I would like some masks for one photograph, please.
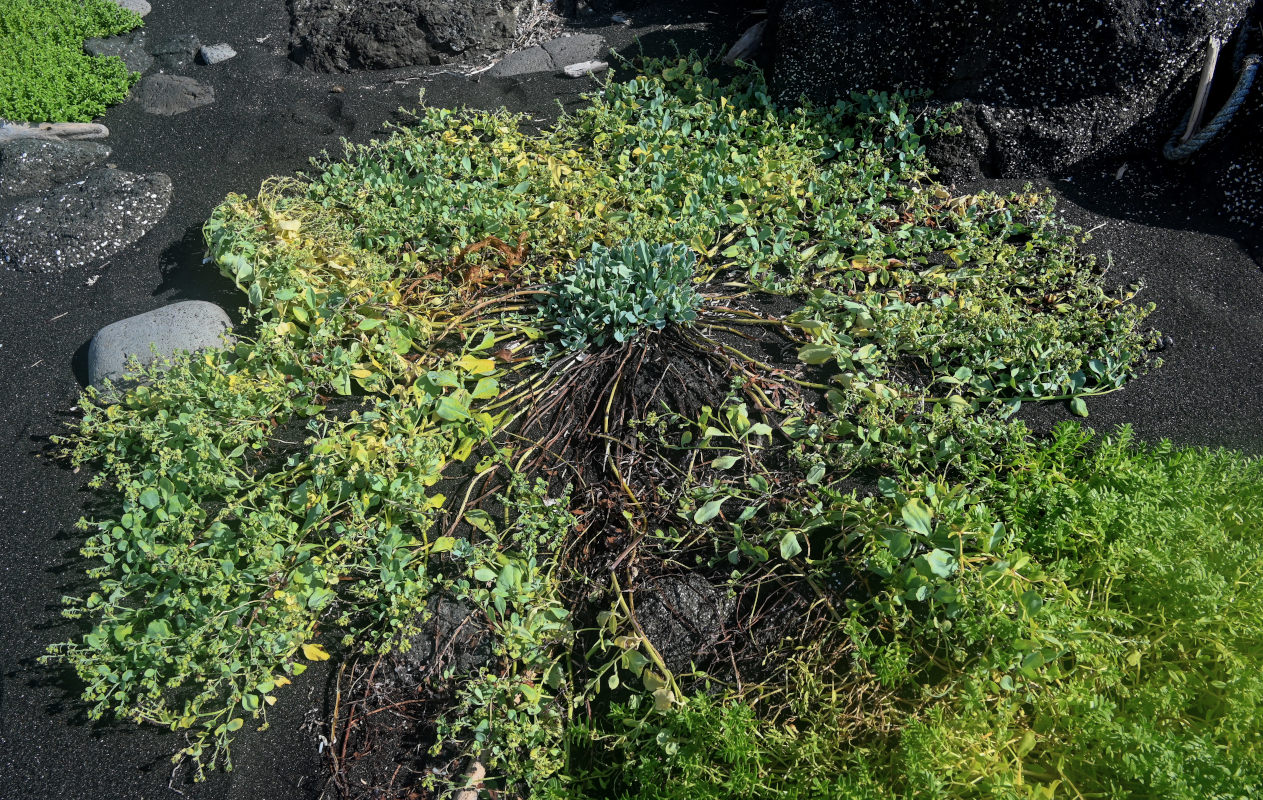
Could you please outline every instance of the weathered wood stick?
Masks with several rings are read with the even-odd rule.
[[[1200,127],[1202,118],[1204,114],[1211,82],[1213,78],[1220,49],[1220,42],[1212,37],[1208,42],[1205,60],[1194,102],[1185,131],[1181,138],[1181,143],[1187,142]]]
[[[572,78],[578,78],[590,74],[601,72],[609,68],[609,63],[602,61],[595,60],[591,61],[580,62],[566,66],[563,71],[566,76]]]
[[[486,770],[479,760],[472,759],[465,773],[467,787],[458,790],[455,796],[455,800],[477,800],[479,792],[479,786],[486,776]]]
[[[83,140],[108,138],[110,130],[104,125],[96,123],[36,123],[32,124],[0,122],[0,141],[29,138]]]

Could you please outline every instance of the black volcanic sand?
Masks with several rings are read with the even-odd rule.
[[[54,460],[48,438],[73,420],[89,337],[108,323],[184,299],[211,300],[233,312],[244,301],[230,284],[202,263],[200,227],[228,192],[254,193],[265,176],[301,171],[322,148],[337,151],[339,136],[362,142],[380,134],[382,121],[403,119],[395,109],[415,106],[422,87],[429,106],[496,108],[525,112],[542,125],[581,103],[579,94],[594,87],[593,79],[569,80],[549,75],[500,80],[475,80],[434,68],[348,75],[313,75],[285,59],[288,22],[283,0],[156,3],[144,26],[150,43],[192,32],[205,43],[230,42],[240,55],[224,64],[183,70],[216,90],[215,104],[173,117],[150,116],[132,100],[108,112],[112,164],[133,172],[165,171],[175,182],[175,199],[166,217],[148,236],[103,266],[56,275],[0,274],[0,394],[10,398],[0,413],[8,446],[0,456],[0,518],[4,527],[0,549],[0,712],[0,798],[112,799],[168,797],[177,735],[128,723],[90,723],[72,675],[35,663],[48,645],[77,633],[59,614],[62,594],[81,594],[86,585],[75,523],[92,501],[86,478]],[[1114,181],[1112,164],[1086,168],[1071,181],[1050,181],[1068,220],[1096,230],[1088,247],[1113,258],[1112,279],[1121,284],[1143,277],[1149,286],[1140,298],[1159,304],[1152,323],[1173,338],[1164,367],[1114,395],[1089,401],[1090,424],[1102,431],[1128,421],[1145,440],[1167,437],[1183,444],[1225,445],[1263,453],[1263,418],[1258,377],[1263,366],[1263,274],[1237,242],[1221,234],[1214,215],[1169,183],[1181,175],[1162,164],[1135,168],[1129,181]],[[213,771],[205,783],[191,786],[182,771],[172,784],[190,798],[306,798],[319,796],[322,785],[319,733],[326,732],[333,668],[311,669],[281,695],[264,733],[245,728],[234,745],[235,772]],[[649,52],[671,53],[673,37],[685,50],[731,40],[739,22],[702,7],[688,23],[678,3],[639,11],[632,26],[610,26],[604,17],[589,26],[620,48],[640,34]],[[1069,416],[1064,403],[1022,411],[1039,428]],[[984,182],[973,188],[1021,188],[1021,182]]]

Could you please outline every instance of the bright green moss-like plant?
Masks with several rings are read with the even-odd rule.
[[[578,261],[561,277],[544,309],[544,316],[553,320],[565,348],[579,351],[589,344],[600,347],[611,341],[623,343],[643,328],[663,329],[668,322],[687,323],[696,319],[701,297],[692,287],[697,256],[686,246],[669,244],[652,248],[643,241],[621,243],[612,249],[594,243],[590,256]]]
[[[88,122],[104,113],[107,107],[125,99],[131,86],[139,76],[129,72],[120,57],[92,57],[83,52],[84,39],[121,34],[142,24],[139,15],[106,0],[0,0],[0,117],[12,121],[61,122]]]
[[[1025,439],[1000,449],[996,480],[972,498],[940,486],[915,498],[883,481],[886,497],[852,507],[842,526],[867,540],[863,560],[882,587],[869,601],[850,605],[845,626],[856,644],[854,663],[830,677],[830,687],[786,668],[788,724],[760,719],[742,705],[697,695],[665,714],[645,717],[616,707],[604,727],[575,727],[570,800],[615,796],[645,800],[739,797],[851,800],[912,797],[1031,800],[1065,798],[1247,798],[1263,791],[1263,671],[1263,625],[1256,611],[1263,603],[1263,462],[1232,451],[1138,444],[1127,427],[1103,439],[1073,423],[1063,423],[1045,444]]]

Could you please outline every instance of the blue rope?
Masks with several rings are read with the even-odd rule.
[[[1238,40],[1237,55],[1239,74],[1237,84],[1228,100],[1215,117],[1186,141],[1181,144],[1179,141],[1188,123],[1191,110],[1185,114],[1175,132],[1165,146],[1163,152],[1167,159],[1176,160],[1189,157],[1215,138],[1231,121],[1234,115],[1244,103],[1255,78],[1260,62],[1260,56],[1256,55],[1242,56],[1244,41],[1244,36]]]

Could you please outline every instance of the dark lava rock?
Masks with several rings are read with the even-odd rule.
[[[164,216],[172,199],[173,189],[170,179],[160,172],[144,175],[99,168],[82,181],[63,185],[37,198],[24,200],[0,220],[0,263],[18,271],[60,272],[105,260],[142,237]]]
[[[509,0],[303,0],[289,0],[291,15],[291,56],[300,63],[321,72],[342,72],[358,69],[389,69],[407,66],[448,63],[476,54],[505,49],[511,46],[517,31],[517,3]]]
[[[168,38],[151,49],[153,55],[160,68],[167,70],[179,70],[188,66],[194,59],[201,46],[199,38],[193,34],[183,34]]]
[[[160,74],[146,77],[141,82],[136,93],[143,109],[148,113],[165,116],[176,115],[213,102],[215,97],[213,89],[189,77]]]
[[[773,91],[784,100],[804,94],[814,101],[831,101],[855,90],[905,88],[932,89],[935,105],[964,101],[963,122],[984,136],[968,143],[970,166],[961,152],[951,168],[962,174],[983,172],[997,176],[1026,176],[1060,170],[1112,146],[1160,145],[1191,102],[1191,82],[1201,69],[1206,42],[1213,35],[1224,41],[1243,19],[1255,0],[1210,0],[1174,3],[1163,0],[1087,0],[1053,4],[1040,0],[967,0],[957,3],[930,3],[919,0],[774,0],[768,5],[773,23]]]
[[[110,148],[101,143],[86,141],[68,141],[27,138],[0,142],[0,197],[34,194],[82,176],[91,168],[110,156]]]
[[[554,39],[544,43],[511,53],[498,62],[487,74],[492,77],[510,77],[535,73],[561,71],[569,65],[595,60],[605,46],[603,37],[592,34],[578,34]]]
[[[1263,228],[1263,144],[1256,139],[1248,151],[1243,152],[1224,167],[1219,179],[1224,198],[1224,208],[1229,222],[1255,229]]]
[[[1235,117],[1226,134],[1206,145],[1190,163],[1190,169],[1210,176],[1222,197],[1224,216],[1228,222],[1252,231],[1252,240],[1257,244],[1263,231],[1263,136],[1259,135],[1263,127],[1263,67],[1259,68],[1249,99]],[[1252,39],[1250,49],[1256,52],[1263,51],[1263,36],[1256,35]],[[1263,5],[1259,10],[1263,16]]]
[[[100,57],[115,56],[120,57],[131,72],[145,72],[153,63],[154,59],[145,51],[145,32],[135,31],[123,35],[105,38],[92,38],[85,41],[83,48],[87,54]]]
[[[687,672],[692,662],[703,659],[709,650],[721,637],[736,603],[723,588],[712,585],[703,576],[693,573],[680,575],[661,576],[648,581],[636,591],[636,616],[645,634],[671,670],[676,673]]]
[[[604,43],[603,37],[593,34],[577,34],[569,36],[562,36],[543,43],[542,47],[552,59],[554,67],[558,70],[564,69],[567,65],[599,59],[602,54]]]
[[[491,77],[513,77],[522,75],[553,71],[555,67],[552,59],[544,48],[540,46],[534,46],[511,53],[503,58],[486,73]]]

